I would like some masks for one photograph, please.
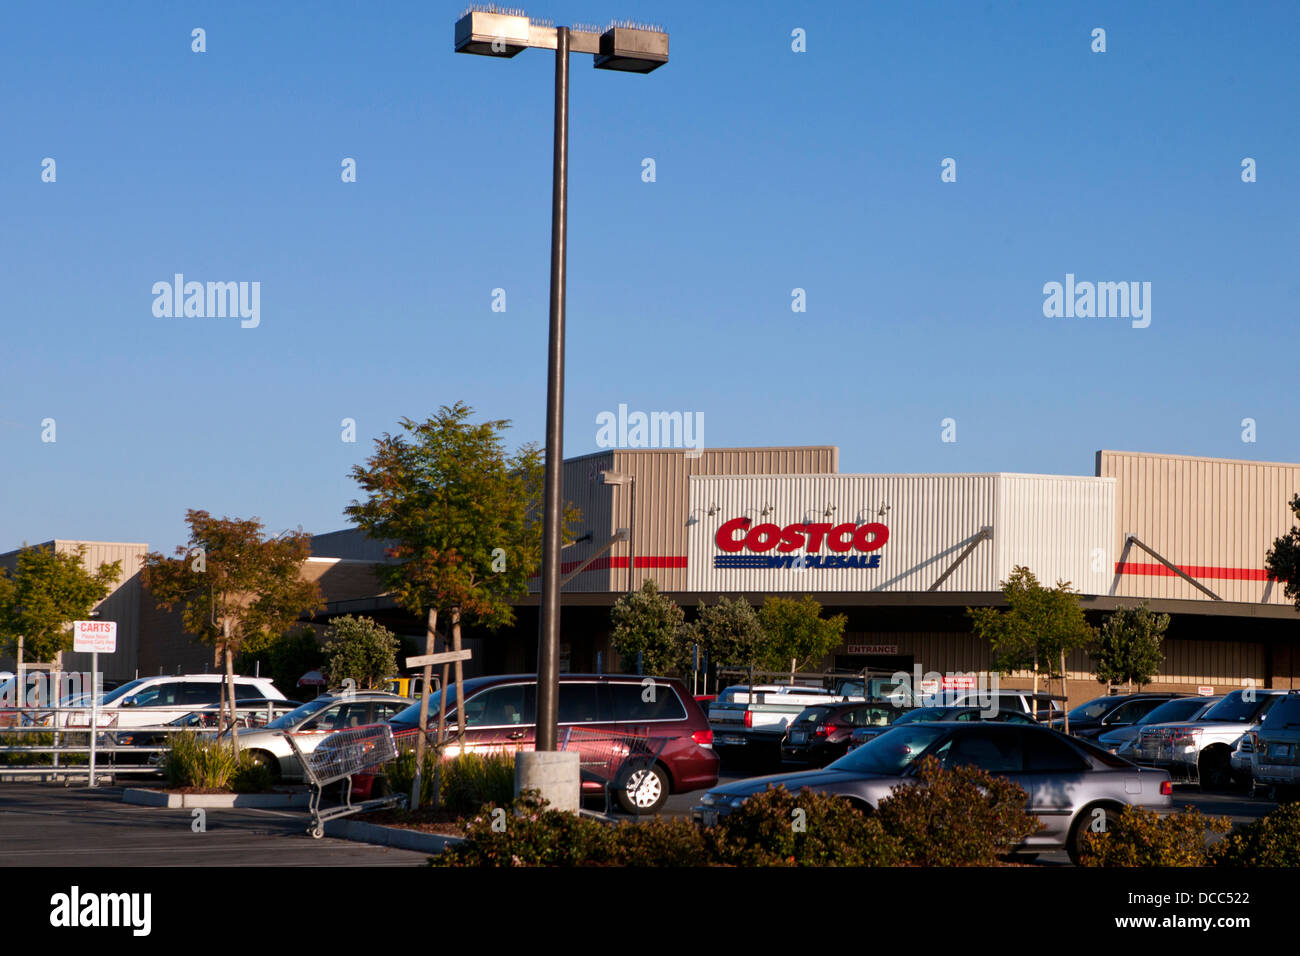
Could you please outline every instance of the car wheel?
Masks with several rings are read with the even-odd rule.
[[[280,772],[279,761],[271,754],[265,751],[259,750],[247,751],[250,763],[254,766],[265,767],[269,770],[273,782],[277,784],[280,780]]]
[[[1123,807],[1113,804],[1091,804],[1084,807],[1075,818],[1067,839],[1065,849],[1071,863],[1077,867],[1080,863],[1092,822],[1095,818],[1095,811],[1100,810],[1107,814],[1118,814]]]
[[[1200,788],[1203,792],[1228,788],[1232,785],[1231,753],[1225,748],[1216,746],[1208,748],[1200,754],[1197,765]]]
[[[623,782],[617,789],[617,800],[624,811],[635,814],[656,814],[668,799],[670,786],[667,774],[660,765],[656,764],[648,768],[639,768],[626,775]]]

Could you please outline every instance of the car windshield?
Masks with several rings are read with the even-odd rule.
[[[112,704],[130,694],[144,683],[146,679],[135,679],[124,684],[120,687],[106,695],[101,702],[104,705]]]
[[[1264,726],[1266,730],[1273,731],[1280,729],[1300,726],[1300,695],[1289,695],[1283,699],[1270,712]]]
[[[1112,697],[1100,697],[1085,703],[1069,711],[1069,717],[1072,721],[1095,720],[1099,718],[1115,706]]]
[[[852,772],[894,775],[899,773],[918,756],[940,738],[948,733],[950,728],[943,726],[912,725],[900,727],[901,717],[889,730],[852,751],[829,765],[828,769]]]
[[[1170,722],[1184,721],[1192,719],[1209,705],[1204,698],[1183,698],[1167,701],[1146,714],[1137,722],[1137,726]]]
[[[291,729],[303,720],[333,703],[335,698],[328,696],[323,696],[302,705],[272,721],[265,726],[269,729],[278,730]]]
[[[419,720],[420,703],[418,700],[388,720],[393,723],[418,726]],[[438,711],[441,705],[442,690],[433,692],[429,694],[428,717],[436,720]],[[448,711],[454,705],[456,696],[456,688],[453,684],[446,688]]]
[[[1217,704],[1208,710],[1202,719],[1213,722],[1228,722],[1245,723],[1253,721],[1261,708],[1268,701],[1267,697],[1251,692],[1251,700],[1245,700],[1246,691],[1236,691],[1227,695]]]

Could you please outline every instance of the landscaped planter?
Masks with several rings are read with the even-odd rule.
[[[361,820],[344,818],[326,821],[325,826],[326,836],[351,840],[402,849],[433,853],[440,853],[447,845],[462,842],[464,837],[426,832],[409,828],[386,826],[365,822]]]

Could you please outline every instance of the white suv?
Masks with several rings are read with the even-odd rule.
[[[210,674],[160,676],[135,679],[107,694],[100,705],[97,723],[100,727],[128,727],[161,726],[197,710],[219,704],[223,674]],[[235,676],[236,704],[241,700],[285,700],[268,678]],[[90,711],[88,707],[84,714],[69,714],[68,726],[89,726]]]

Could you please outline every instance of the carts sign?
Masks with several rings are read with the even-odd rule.
[[[74,621],[74,652],[114,653],[116,649],[116,641],[117,621]]]
[[[723,523],[715,534],[715,544],[724,554],[714,556],[714,567],[721,569],[746,569],[879,568],[881,555],[872,553],[883,547],[889,539],[889,528],[878,521],[864,524],[794,523],[783,526],[772,523],[753,525],[750,518],[738,517]],[[823,554],[823,549],[833,553]]]

